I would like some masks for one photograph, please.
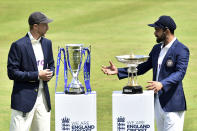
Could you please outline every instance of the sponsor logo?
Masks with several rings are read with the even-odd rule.
[[[93,131],[94,128],[95,130],[95,125],[92,124],[88,121],[71,121],[71,119],[67,117],[63,117],[61,120],[61,122],[62,128],[61,126],[62,131]]]
[[[44,60],[38,60],[37,62],[37,66],[43,66],[44,64]]]
[[[149,124],[144,121],[132,121],[126,120],[126,118],[122,116],[119,116],[117,119],[117,131],[148,131],[150,128],[150,124]]]
[[[126,126],[125,121],[125,117],[120,116],[120,117],[117,118],[117,131],[125,131],[125,124]]]
[[[70,118],[65,117],[61,119],[62,130],[65,131],[70,131]]]

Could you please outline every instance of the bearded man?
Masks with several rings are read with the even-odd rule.
[[[184,45],[175,37],[174,32],[176,28],[176,25],[173,19],[169,16],[160,16],[158,20],[154,23],[147,26],[154,27],[155,31],[154,34],[158,43],[153,48],[149,55],[149,59],[145,62],[141,64],[137,67],[138,71],[136,74],[141,75],[147,72],[148,70],[153,69],[153,81],[148,81],[147,89],[154,90],[155,94],[154,101],[155,115],[157,126],[158,131],[183,131],[184,119],[184,115],[186,108],[186,101],[183,89],[182,81],[185,75],[187,68],[189,60],[189,49]],[[127,68],[117,68],[111,61],[109,66],[103,66],[102,69],[103,72],[108,75],[112,75],[117,74],[119,79],[127,78],[128,76]]]

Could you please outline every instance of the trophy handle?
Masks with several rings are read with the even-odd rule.
[[[61,57],[61,52],[63,52],[64,58],[64,82],[65,86],[64,87],[64,91],[67,87],[67,64],[66,59],[65,52],[64,48],[59,48],[58,46],[58,51],[57,64],[56,73],[56,77],[55,92],[56,92],[58,80],[59,71],[60,65],[60,60],[62,60]]]
[[[85,62],[88,56],[88,52],[86,56],[86,51],[91,53],[91,45],[87,47],[83,47],[82,51],[83,49],[82,53],[82,57],[86,57],[80,61],[83,63],[86,63]],[[84,64],[82,66],[82,68],[84,68]]]
[[[90,64],[91,60],[90,62],[91,57],[90,52],[91,54],[91,46],[87,47],[83,49],[84,53],[84,57],[86,58],[84,64],[83,69],[84,67],[84,79],[87,92],[91,92],[90,79]],[[86,53],[87,51],[87,55],[86,57]]]

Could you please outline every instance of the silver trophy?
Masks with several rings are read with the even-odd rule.
[[[83,44],[67,44],[66,47],[66,51],[68,64],[70,72],[72,76],[72,80],[70,84],[69,84],[67,89],[66,87],[65,93],[68,94],[83,94],[85,93],[84,88],[78,78],[79,73],[81,69],[83,55],[82,54],[83,48]]]
[[[131,54],[133,55],[128,55],[116,56],[116,59],[120,62],[126,64],[127,64],[128,70],[128,83],[123,89],[123,94],[136,94],[143,93],[143,90],[141,86],[139,84],[138,86],[137,77],[137,69],[136,67],[140,64],[146,61],[150,57],[148,56],[141,55],[137,55]]]

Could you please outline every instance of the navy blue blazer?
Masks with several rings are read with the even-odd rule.
[[[26,36],[12,43],[8,56],[7,68],[8,78],[14,81],[12,93],[11,98],[11,108],[26,113],[31,111],[32,110],[37,98],[39,85],[38,74],[37,64],[35,56],[31,42],[28,33]],[[49,69],[54,72],[55,70],[53,55],[52,49],[52,45],[51,41],[45,38],[41,38],[41,44],[43,52],[44,58],[44,69]],[[50,99],[49,91],[47,83],[47,81],[44,81],[44,90],[47,103],[49,111],[51,110],[51,106]]]
[[[158,79],[158,81],[162,83],[163,87],[158,93],[159,97],[160,104],[164,111],[169,112],[173,112],[186,110],[186,102],[184,93],[183,88],[182,81],[185,75],[189,60],[189,49],[184,45],[177,40],[175,40],[175,41],[170,48],[166,54],[166,55],[163,60],[160,71]],[[161,49],[161,43],[155,45],[149,55],[150,56],[148,60],[137,67],[138,71],[137,75],[141,75],[148,71],[148,70],[153,69],[153,81],[156,81],[157,67],[158,63],[158,59]],[[118,75],[119,79],[122,79],[128,77],[127,68],[119,68],[118,71]]]

